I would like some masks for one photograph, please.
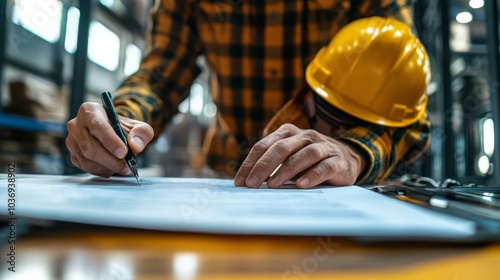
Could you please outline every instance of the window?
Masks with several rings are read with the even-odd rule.
[[[76,8],[71,6],[68,10],[67,20],[66,27],[65,42],[64,47],[65,45],[65,50],[70,53],[75,53],[77,45],[78,29],[79,23],[80,11]]]
[[[493,121],[490,117],[486,117],[480,120],[481,129],[481,145],[482,150],[477,162],[477,169],[481,175],[485,175],[489,173],[491,169],[491,157],[494,151],[494,125]]]
[[[136,72],[139,68],[141,60],[142,54],[141,49],[135,45],[133,44],[129,44],[126,49],[126,53],[125,64],[124,73],[127,77],[128,76]]]
[[[482,120],[482,140],[483,151],[486,155],[490,157],[493,155],[494,149],[494,124],[492,119],[488,117]]]
[[[59,40],[63,5],[59,0],[15,0],[15,5],[13,6],[12,17],[12,22],[19,25],[43,39],[51,43],[55,43]]]
[[[118,35],[109,29],[99,22],[93,21],[90,25],[89,43],[88,52],[88,56],[91,61],[101,66],[110,71],[115,71],[118,67],[119,63],[120,41]]]
[[[103,4],[105,6],[109,8],[111,8],[113,6],[114,2],[114,0],[99,0],[99,2]]]

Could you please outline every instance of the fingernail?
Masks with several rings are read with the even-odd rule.
[[[124,150],[120,148],[119,148],[115,150],[114,154],[117,158],[121,158],[120,159],[125,157],[126,153],[125,150]]]
[[[144,149],[145,145],[143,140],[139,137],[138,136],[134,136],[132,139],[132,142],[141,149]]]
[[[259,185],[259,180],[260,182],[259,178],[254,175],[253,175],[249,178],[248,178],[246,182],[247,182],[247,186],[250,187],[258,187]]]
[[[310,182],[311,181],[307,178],[302,178],[304,179],[299,179],[301,180],[297,181],[298,186],[304,188],[309,186]]]
[[[235,186],[244,186],[245,180],[245,178],[241,176],[237,176],[234,181]]]

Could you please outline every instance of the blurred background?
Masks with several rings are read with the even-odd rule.
[[[75,174],[82,172],[72,167],[65,147],[66,123],[77,111],[83,101],[99,101],[99,95],[104,90],[114,91],[123,79],[137,70],[145,45],[145,37],[152,0],[0,0],[0,164],[17,163],[19,173],[58,174]],[[432,78],[427,90],[429,97],[428,109],[433,123],[431,148],[405,173],[427,176],[440,181],[450,177],[466,183],[500,184],[500,155],[495,149],[500,137],[496,137],[500,109],[499,90],[499,12],[500,0],[417,0],[414,7],[415,30],[429,52],[432,68]],[[178,107],[180,111],[157,141],[139,159],[142,170],[156,176],[195,177],[209,177],[215,175],[202,164],[201,145],[205,134],[217,110],[210,97],[210,71],[201,55],[197,62],[203,70],[191,88],[191,96]],[[81,53],[85,47],[89,54]]]

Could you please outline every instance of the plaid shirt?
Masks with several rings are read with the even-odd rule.
[[[356,19],[371,16],[392,16],[411,24],[410,0],[204,0],[157,0],[153,8],[151,28],[148,37],[149,47],[137,73],[128,78],[116,93],[115,102],[118,113],[124,116],[147,122],[153,126],[156,138],[177,111],[178,105],[188,96],[190,86],[200,71],[196,65],[197,55],[204,54],[211,69],[215,74],[217,85],[211,93],[217,107],[216,121],[208,132],[203,146],[207,152],[206,163],[223,176],[233,176],[255,142],[261,138],[263,130],[270,120],[296,93],[304,84],[304,70],[321,47],[326,45],[342,26]],[[350,131],[353,141],[369,152],[368,173],[362,181],[370,181],[379,178],[411,149],[422,151],[427,144],[401,143],[406,146],[403,155],[393,156],[400,151],[394,148],[393,141],[402,139],[399,134],[413,134],[419,143],[428,143],[428,125],[403,129],[396,135],[376,127],[372,131],[360,128]]]

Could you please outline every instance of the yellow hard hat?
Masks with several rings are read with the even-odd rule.
[[[430,78],[430,63],[425,48],[413,33],[408,25],[393,18],[371,17],[353,21],[340,30],[327,46],[321,49],[306,69],[306,80],[310,87],[321,97],[335,107],[359,119],[375,124],[392,127],[403,127],[414,123],[424,114],[427,103],[427,96],[425,91]]]

